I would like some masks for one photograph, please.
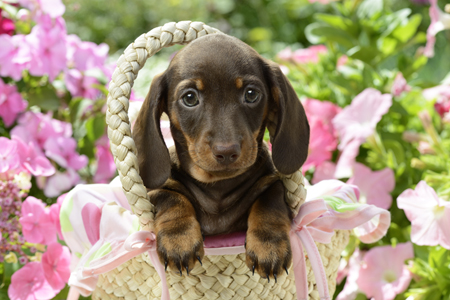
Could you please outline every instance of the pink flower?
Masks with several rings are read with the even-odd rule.
[[[395,178],[394,173],[389,167],[379,171],[371,171],[371,169],[360,163],[355,163],[353,177],[348,180],[346,183],[358,186],[360,191],[360,203],[372,204],[381,208],[389,209],[392,203],[392,197],[390,193],[392,192],[395,186]]]
[[[6,126],[11,126],[16,119],[19,113],[25,110],[27,106],[27,101],[23,100],[21,96],[17,91],[16,86],[5,84],[0,78],[0,116],[3,120]]]
[[[334,176],[336,169],[336,164],[330,161],[326,161],[316,167],[313,177],[312,182],[314,184],[318,183],[323,180],[335,179],[334,178],[336,177]]]
[[[291,60],[293,53],[290,47],[288,47],[284,49],[277,54],[277,58],[279,58],[281,60],[287,61]]]
[[[32,262],[27,264],[23,267],[14,273],[11,278],[11,284],[8,289],[8,295],[11,300],[44,300],[53,298],[57,293],[50,285],[45,279],[43,270],[41,264],[37,262]]]
[[[174,141],[170,130],[170,122],[168,121],[162,120],[160,123],[161,132],[165,143],[167,148],[169,148],[174,145]]]
[[[84,155],[80,155],[76,152],[77,142],[72,138],[63,137],[51,137],[47,139],[44,145],[45,153],[47,157],[53,160],[58,163],[61,167],[66,168],[71,168],[75,170],[78,170],[86,166],[88,162],[88,158]]]
[[[3,17],[2,13],[2,9],[0,9],[0,35],[3,34],[11,35],[14,33],[15,27],[14,22],[10,19]]]
[[[394,249],[390,246],[384,246],[373,248],[366,253],[364,257],[364,263],[361,267],[357,281],[359,288],[370,298],[372,297],[377,300],[390,300],[394,299],[396,295],[401,293],[406,290],[412,278],[411,274],[404,262],[405,260],[414,258],[413,245],[408,241],[407,243],[398,244]]]
[[[350,258],[348,264],[348,273],[346,281],[343,290],[339,294],[335,300],[355,300],[360,290],[356,282],[359,277],[360,268],[363,260],[364,252],[361,252],[357,247],[356,249]]]
[[[63,122],[52,118],[50,114],[34,113],[36,112],[27,111],[19,117],[17,126],[12,129],[11,135],[18,138],[26,143],[33,142],[39,146],[39,150],[44,147],[46,140],[52,137],[72,137],[72,128],[70,123]]]
[[[307,170],[312,167],[317,167],[325,161],[331,159],[332,152],[337,148],[337,135],[331,121],[341,109],[332,103],[327,101],[323,101],[312,99],[307,99],[302,101],[310,126],[311,132],[311,136],[309,148],[309,154],[307,160],[303,166],[303,170]]]
[[[310,135],[309,152],[308,157],[302,168],[305,171],[313,167],[317,167],[324,162],[331,159],[332,153],[337,147],[337,139],[328,129],[327,131],[327,126],[322,123],[322,121],[317,118],[313,118],[309,121],[310,127]]]
[[[12,137],[17,143],[17,151],[19,155],[21,164],[23,168],[30,172],[33,176],[50,176],[55,173],[55,169],[48,159],[40,152],[36,144],[32,142],[29,142],[28,145],[23,142],[17,137]]]
[[[52,243],[56,241],[56,230],[43,202],[35,197],[29,196],[23,203],[21,208],[22,216],[19,220],[22,226],[23,235],[27,241],[31,243],[48,244]]]
[[[116,171],[116,167],[113,156],[110,150],[108,137],[106,136],[101,137],[96,143],[96,153],[97,169],[93,179],[95,183],[109,183],[111,179],[114,175]]]
[[[375,129],[382,116],[387,113],[392,104],[392,97],[389,93],[383,95],[378,91],[372,88],[367,88],[353,99],[352,103],[335,116],[332,122],[339,134],[341,141],[337,149],[345,152],[341,156],[345,156],[345,163],[338,162],[336,173],[340,176],[345,177],[349,175],[348,168],[354,160],[359,152],[359,147],[367,138],[375,133]],[[351,149],[346,149],[349,145]]]
[[[61,0],[19,0],[20,5],[29,9],[33,11],[36,11],[42,15],[42,14],[50,16],[51,18],[55,18],[59,17],[63,15],[65,11],[65,7]]]
[[[403,192],[397,199],[397,203],[398,207],[404,210],[407,217],[411,222],[412,226],[411,231],[411,238],[412,242],[418,245],[425,245],[432,246],[439,245],[450,250],[450,202],[440,199],[434,190],[427,185],[425,181],[420,181],[417,185],[415,190],[409,189]]]
[[[109,46],[103,43],[99,45],[94,44],[96,43],[82,41],[75,35],[69,35],[68,38],[68,45],[67,58],[69,67],[72,67],[80,71],[84,71],[89,70],[94,68],[98,68],[103,69],[108,55]]]
[[[434,107],[441,117],[445,117],[443,116],[450,111],[450,85],[441,85],[423,90],[423,95],[427,100],[431,101],[436,100]]]
[[[316,45],[303,49],[299,49],[295,51],[292,55],[292,58],[294,62],[302,64],[305,63],[317,63],[319,59],[319,54],[323,54],[327,52],[328,51],[325,45]]]
[[[28,45],[25,40],[25,35],[17,35],[11,36],[4,34],[0,34],[0,45],[3,45],[0,48],[0,75],[6,77],[11,77],[18,82],[22,77],[22,71],[27,68],[31,59],[31,53]]]
[[[341,111],[332,121],[333,124],[337,130],[341,139],[339,147],[340,151],[344,149],[350,141],[360,138],[365,139],[370,136],[375,132],[375,127],[385,113],[387,113],[392,104],[392,96],[388,94],[382,95],[379,91],[372,88],[367,88],[353,99],[352,103]]]
[[[427,30],[427,42],[424,51],[424,55],[428,57],[434,57],[434,45],[436,40],[435,35],[439,32],[450,28],[450,14],[447,14],[440,10],[438,6],[438,0],[430,0],[431,6],[429,10],[429,14],[431,19],[431,23]]]
[[[68,281],[70,276],[70,269],[71,255],[68,247],[60,245],[59,243],[55,243],[48,245],[47,250],[42,256],[42,267],[44,272],[45,278],[52,287],[54,289],[59,291],[63,289]]]
[[[63,15],[65,11],[65,7],[61,0],[39,0],[41,7],[42,11],[50,16],[50,17],[55,18],[59,17]]]
[[[411,88],[407,83],[407,82],[400,71],[396,76],[394,80],[393,85],[391,90],[391,94],[397,97],[401,95],[404,92],[408,92],[412,89]]]
[[[0,173],[4,173],[10,170],[14,169],[19,166],[20,160],[20,158],[17,153],[17,143],[4,137],[0,137]]]
[[[58,203],[55,203],[50,206],[49,215],[55,227],[58,234],[58,238],[61,240],[64,240],[61,230],[60,219],[60,214],[61,206],[67,194],[67,193],[58,197],[57,202]]]
[[[339,68],[345,65],[346,63],[347,65],[348,60],[348,56],[344,55],[342,55],[342,57],[341,55],[337,61],[337,66],[335,67]]]
[[[99,90],[92,86],[96,84],[99,84],[98,80],[93,77],[84,75],[76,69],[70,69],[65,72],[65,78],[64,76],[66,86],[69,91],[73,97],[81,97],[90,99],[94,100],[97,99],[100,94]]]
[[[308,118],[317,117],[327,126],[329,131],[334,133],[335,130],[331,120],[341,111],[341,108],[334,104],[330,102],[326,101],[322,101],[314,99],[307,99],[303,101],[302,100],[302,104],[308,117]]]
[[[361,138],[357,138],[352,140],[346,146],[341,153],[335,169],[334,178],[347,178],[352,176],[354,167],[356,160],[355,160],[359,153],[360,146],[365,140]]]
[[[53,20],[48,16],[43,16],[41,23],[35,26],[27,37],[27,41],[31,48],[33,59],[30,61],[29,73],[36,76],[49,75],[49,80],[53,81],[58,74],[66,67],[66,44],[65,40],[66,34],[65,21],[60,17]]]
[[[67,191],[75,185],[80,183],[80,178],[77,172],[72,169],[67,169],[64,173],[57,171],[53,176],[49,177],[45,184],[44,190],[44,194],[48,197],[54,197],[58,196]]]

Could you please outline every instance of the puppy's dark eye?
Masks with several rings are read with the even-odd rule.
[[[245,102],[250,103],[254,103],[258,100],[260,95],[259,92],[253,89],[247,89],[245,92]]]
[[[186,94],[182,97],[183,104],[189,107],[191,107],[195,106],[199,104],[199,102],[198,98],[196,94],[192,92],[190,92]]]

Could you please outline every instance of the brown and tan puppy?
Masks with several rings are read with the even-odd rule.
[[[223,34],[213,34],[194,40],[176,55],[165,72],[155,78],[135,124],[133,136],[137,146],[140,172],[146,187],[150,189],[150,200],[156,207],[155,230],[158,254],[162,263],[174,270],[189,272],[204,255],[203,236],[216,235],[242,231],[246,231],[246,261],[249,268],[266,278],[275,277],[291,265],[291,252],[289,233],[292,217],[284,199],[285,193],[279,174],[291,174],[299,169],[307,158],[309,139],[309,125],[303,108],[292,87],[277,65],[263,58],[249,46],[237,39]],[[272,157],[262,143],[268,114],[271,109],[277,112],[277,127],[273,141]],[[170,154],[164,143],[159,125],[161,115],[164,111],[169,116],[175,148]]]

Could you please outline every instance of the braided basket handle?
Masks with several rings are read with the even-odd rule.
[[[144,65],[147,59],[155,54],[163,48],[178,44],[184,45],[204,35],[219,33],[221,31],[199,22],[183,21],[178,23],[172,22],[156,28],[138,37],[133,43],[128,46],[120,57],[109,84],[109,91],[107,102],[106,122],[108,126],[108,136],[110,140],[111,150],[116,164],[123,189],[132,210],[139,218],[143,230],[152,230],[155,210],[148,197],[146,188],[139,174],[136,145],[131,135],[131,128],[128,116],[129,100],[132,87],[139,71]],[[303,174],[298,171],[282,179],[287,191],[287,202],[295,214],[304,201],[306,193],[303,184]]]

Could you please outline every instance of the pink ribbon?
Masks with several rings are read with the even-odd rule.
[[[322,243],[329,243],[334,232],[333,230],[325,230],[307,226],[328,210],[326,205],[322,198],[304,203],[301,207],[299,212],[293,221],[293,225],[290,234],[291,242],[291,246],[293,254],[293,265],[297,297],[297,300],[308,300],[308,287],[305,258],[303,252],[303,245],[308,255],[316,280],[317,289],[322,300],[327,300],[331,299],[329,294],[326,275],[320,255],[314,241],[318,241]]]

